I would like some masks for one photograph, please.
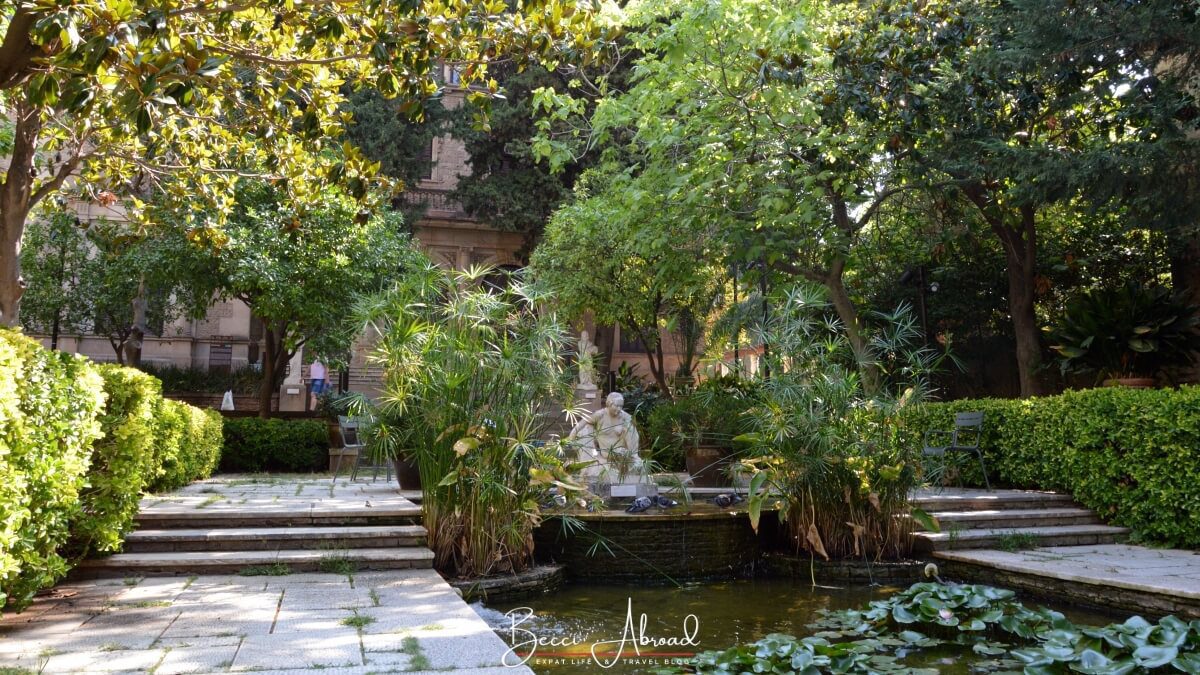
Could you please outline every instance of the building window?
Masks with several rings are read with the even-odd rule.
[[[424,180],[432,180],[434,177],[434,168],[435,158],[434,147],[435,139],[430,139],[423,149],[419,158],[422,168],[421,178]]]
[[[628,331],[622,327],[618,327],[619,335],[619,351],[623,353],[641,353],[645,351],[644,343],[636,333],[632,331]]]
[[[215,344],[210,347],[208,370],[215,373],[229,373],[231,369],[232,344]]]

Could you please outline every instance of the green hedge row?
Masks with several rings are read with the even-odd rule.
[[[1200,548],[1200,385],[1174,389],[1103,388],[1069,392],[1056,396],[1021,400],[1003,399],[976,399],[924,405],[914,409],[907,417],[915,434],[931,428],[952,429],[954,412],[983,410],[986,414],[982,446],[991,478],[1011,487],[1066,491],[1082,504],[1099,512],[1106,521],[1131,528],[1138,539],[1187,548]]]
[[[329,447],[327,425],[322,421],[248,418],[232,418],[224,421],[224,445],[221,455],[220,470],[224,472],[248,472],[271,471],[307,472],[327,469]]]
[[[132,524],[143,489],[172,486],[209,475],[220,453],[221,419],[217,414],[162,400],[159,380],[135,370],[92,363],[82,357],[46,350],[34,341],[10,330],[0,330],[0,608],[22,609],[36,592],[63,577],[74,562],[91,553],[116,551]]]

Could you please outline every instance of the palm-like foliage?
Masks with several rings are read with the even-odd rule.
[[[1154,376],[1160,368],[1177,360],[1190,362],[1199,343],[1197,308],[1188,306],[1174,297],[1169,289],[1159,286],[1145,286],[1132,282],[1120,287],[1097,289],[1080,295],[1068,303],[1058,324],[1048,331],[1053,350],[1059,353],[1063,372],[1096,372],[1100,377]]]
[[[448,272],[429,264],[404,275],[388,292],[363,302],[358,311],[378,340],[374,359],[385,368],[383,392],[375,407],[376,422],[368,433],[370,445],[387,454],[409,453],[416,458],[422,478],[424,517],[437,568],[464,577],[523,570],[532,554],[532,528],[539,522],[539,506],[551,484],[567,490],[576,488],[554,450],[538,442],[553,416],[545,413],[550,401],[567,401],[571,392],[565,357],[569,342],[566,325],[540,307],[545,294],[516,276],[505,289],[484,283],[493,270],[479,267],[465,272]]]
[[[897,556],[907,552],[910,542],[908,520],[896,516],[907,512],[909,493],[919,479],[919,446],[904,437],[900,414],[903,407],[927,397],[930,390],[927,379],[945,356],[919,344],[920,332],[905,306],[890,314],[875,313],[876,330],[865,354],[855,355],[839,322],[834,318],[819,288],[799,287],[791,291],[755,338],[770,346],[771,377],[762,384],[759,405],[749,411],[749,424],[755,431],[742,438],[753,443],[761,456],[745,462],[756,474],[751,485],[764,488],[751,498],[752,517],[756,519],[763,506],[778,498],[781,516],[789,523],[795,545],[824,557]],[[869,359],[881,375],[880,385],[871,396],[866,394],[860,376],[863,357]]]

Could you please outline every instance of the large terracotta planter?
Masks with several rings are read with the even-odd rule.
[[[685,461],[688,472],[692,477],[692,485],[696,487],[724,487],[732,485],[726,471],[732,460],[733,451],[729,448],[713,445],[688,446],[685,453]]]
[[[1154,388],[1156,385],[1156,380],[1153,378],[1135,377],[1128,377],[1124,378],[1118,378],[1106,380],[1104,384],[1109,387],[1118,386],[1130,388]]]
[[[343,448],[344,446],[340,426],[337,421],[331,421],[327,420],[327,436],[330,449]]]
[[[407,490],[421,490],[422,486],[419,468],[415,460],[407,457],[398,457],[393,460],[395,470],[400,489]]]

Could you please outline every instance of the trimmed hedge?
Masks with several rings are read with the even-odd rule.
[[[45,350],[34,341],[9,331],[0,330],[0,524],[0,600],[21,609],[28,604],[36,592],[64,576],[70,567],[61,550],[70,535],[69,525],[78,511],[93,444],[102,434],[99,418],[105,402],[103,380],[86,359]]]
[[[80,556],[93,552],[113,552],[120,548],[125,533],[131,530],[143,489],[158,472],[161,459],[157,456],[155,414],[162,399],[160,381],[137,370],[102,363],[96,367],[103,378],[107,403],[99,419],[105,435],[93,445],[91,463],[87,477],[88,486],[81,492],[81,510],[72,523],[72,550]]]
[[[220,440],[220,417],[179,403],[164,404],[158,380],[137,370],[107,365],[98,366],[81,357],[48,350],[16,332],[0,328],[0,609],[23,609],[36,592],[63,577],[75,561],[90,553],[118,550],[133,521],[143,489],[162,481],[173,485],[209,475],[216,462]],[[170,410],[171,422],[162,420],[163,410]]]
[[[324,470],[327,466],[329,448],[327,426],[322,421],[249,418],[231,418],[224,421],[224,445],[221,455],[220,470],[224,472],[257,472],[267,470],[295,472],[307,472]]]
[[[168,491],[182,487],[195,480],[209,477],[216,468],[219,462],[223,443],[222,418],[217,411],[199,408],[171,399],[162,399],[157,414],[156,442],[161,468],[159,475],[149,484],[149,489],[154,492]]]
[[[1058,396],[1029,399],[977,399],[922,405],[906,415],[913,431],[919,433],[931,428],[952,429],[953,413],[981,410],[986,413],[982,447],[992,481],[1018,488],[1056,490],[1072,493],[1080,503],[1099,512],[1106,521],[1132,528],[1137,539],[1190,548],[1200,548],[1200,385],[1176,389],[1103,388],[1068,392]],[[978,486],[978,468],[966,474]]]

